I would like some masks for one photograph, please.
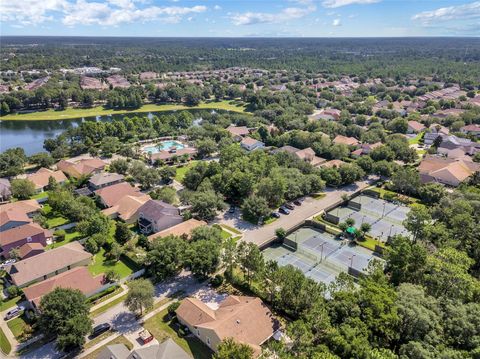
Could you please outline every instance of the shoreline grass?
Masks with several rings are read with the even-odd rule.
[[[127,109],[106,109],[102,106],[98,106],[86,109],[74,108],[68,108],[62,111],[58,111],[51,109],[47,110],[21,114],[11,114],[1,117],[0,120],[5,121],[31,121],[54,120],[70,120],[85,117],[105,116],[112,115],[130,114],[152,112],[161,112],[183,110],[200,110],[204,109],[219,110],[223,110],[232,112],[245,113],[245,106],[235,105],[231,100],[204,102],[196,106],[188,106],[180,104],[146,104],[139,108],[131,110]]]

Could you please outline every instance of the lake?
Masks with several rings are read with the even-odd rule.
[[[58,135],[67,129],[74,128],[84,121],[98,121],[107,122],[117,118],[124,118],[126,115],[131,117],[136,115],[143,116],[147,116],[150,118],[155,115],[165,115],[170,112],[165,111],[156,113],[132,113],[109,116],[103,116],[80,118],[75,119],[57,120],[25,121],[21,120],[11,121],[0,121],[0,153],[10,148],[22,147],[27,155],[31,155],[40,152],[44,151],[43,144],[45,139],[52,138]],[[196,110],[194,111],[201,120],[200,115],[202,110]]]

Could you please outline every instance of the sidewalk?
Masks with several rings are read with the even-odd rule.
[[[90,312],[92,312],[99,308],[104,306],[105,305],[128,293],[128,287],[124,284],[119,285],[123,288],[123,291],[120,292],[110,298],[95,305],[90,308]]]

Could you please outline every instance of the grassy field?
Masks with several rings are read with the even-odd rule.
[[[0,311],[4,311],[15,306],[21,299],[20,295],[11,299],[6,300],[1,302],[0,307]]]
[[[133,273],[138,268],[133,268],[128,265],[120,259],[119,261],[109,260],[105,257],[105,249],[103,248],[96,254],[95,254],[93,263],[88,267],[90,271],[93,275],[97,275],[101,273],[105,273],[109,269],[113,269],[119,274],[121,278],[123,278]]]
[[[222,223],[221,225],[220,223],[220,226],[228,230],[229,231],[233,232],[233,233],[241,235],[243,233],[237,229]]]
[[[10,353],[11,349],[11,345],[7,338],[2,329],[0,329],[0,348],[3,353],[8,355]]]
[[[27,121],[48,120],[59,120],[72,119],[86,117],[105,116],[109,115],[135,113],[152,112],[158,112],[182,110],[210,109],[215,110],[222,110],[241,113],[245,112],[245,107],[236,105],[231,101],[225,101],[213,102],[214,101],[201,103],[197,106],[189,106],[177,104],[163,104],[159,105],[153,104],[148,104],[144,105],[138,109],[132,110],[125,110],[127,109],[118,110],[106,109],[102,106],[85,109],[68,108],[62,111],[56,111],[52,109],[45,111],[34,112],[25,114],[12,114],[1,117],[1,121],[8,121],[23,120]]]
[[[64,240],[60,241],[55,241],[51,244],[47,245],[46,250],[51,249],[59,247],[71,242],[75,240],[77,240],[81,238],[81,234],[73,228],[71,229],[66,231],[66,234]]]
[[[144,326],[160,343],[170,337],[188,353],[192,355],[196,359],[208,359],[212,358],[212,351],[198,339],[192,336],[188,337],[180,337],[174,329],[166,319],[167,310],[164,310],[149,319],[144,323]]]
[[[8,321],[7,324],[15,338],[20,341],[23,341],[20,339],[22,339],[24,332],[28,327],[29,329],[29,325],[25,319],[24,315],[23,315]],[[26,339],[28,338],[24,338],[24,340]]]
[[[175,180],[181,183],[186,174],[189,169],[195,165],[198,161],[196,161],[194,160],[185,165],[181,167],[177,167],[176,170]]]
[[[124,344],[130,351],[133,347],[132,343],[126,338],[123,336],[119,336],[91,353],[83,357],[85,359],[96,359],[99,355],[107,346],[117,344]]]

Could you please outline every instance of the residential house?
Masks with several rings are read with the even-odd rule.
[[[462,113],[463,115],[464,110],[462,109],[450,108],[452,109],[447,109],[438,111],[432,114],[431,117],[442,119],[444,119],[448,117],[459,117]]]
[[[151,241],[157,238],[161,238],[166,237],[171,235],[181,237],[188,238],[193,230],[199,227],[206,226],[208,223],[192,218],[188,220],[153,234],[147,238]]]
[[[156,200],[149,200],[138,209],[138,223],[141,232],[145,234],[155,233],[163,230],[183,222],[183,218],[180,214],[180,210],[176,207],[162,201]]]
[[[5,178],[0,178],[0,202],[6,201],[10,199],[11,195],[11,185],[9,180]]]
[[[123,197],[128,196],[134,196],[139,197],[144,195],[139,189],[133,186],[126,182],[123,182],[99,189],[94,192],[99,199],[102,205],[106,207],[112,207],[116,205]]]
[[[329,108],[323,110],[319,113],[315,115],[314,115],[310,117],[316,120],[322,119],[327,120],[335,120],[335,121],[339,120],[341,115],[341,111],[337,109]]]
[[[108,345],[99,355],[96,359],[191,359],[190,355],[185,352],[183,348],[178,345],[173,339],[168,337],[162,344],[153,344],[135,349],[131,352],[128,349],[124,344],[120,344]]]
[[[104,169],[107,164],[102,160],[98,158],[90,158],[88,159],[83,159],[76,162],[73,162],[69,160],[62,160],[56,164],[58,170],[59,169],[69,176],[75,178],[92,175],[98,173]]]
[[[352,152],[352,156],[357,157],[364,155],[367,155],[376,148],[381,146],[384,145],[380,142],[376,142],[378,143],[370,144],[361,144],[360,148]]]
[[[185,148],[177,149],[163,150],[156,153],[149,154],[151,163],[153,164],[158,161],[166,163],[173,163],[175,159],[179,159],[183,157],[188,161],[192,160],[197,153],[196,149],[192,147],[183,147]]]
[[[221,341],[227,338],[232,338],[237,342],[249,345],[254,349],[256,355],[260,354],[261,350],[260,346],[273,336],[273,335],[279,328],[279,324],[269,309],[259,298],[243,296],[238,296],[230,295],[219,304],[218,308],[214,309],[196,298],[187,298],[182,301],[176,312],[179,322],[187,327],[193,334],[214,351],[216,351]]]
[[[450,186],[457,187],[459,184],[467,179],[477,171],[480,171],[480,164],[475,162],[460,160],[439,157],[437,156],[426,156],[419,165],[418,169],[422,183],[435,182]]]
[[[0,214],[3,212],[9,211],[13,209],[24,212],[29,218],[33,218],[35,214],[36,214],[40,211],[41,207],[41,206],[37,201],[32,199],[33,200],[26,200],[9,203],[0,206]]]
[[[19,256],[20,259],[24,259],[29,258],[44,252],[45,250],[44,246],[40,243],[30,242],[32,243],[26,243],[18,248],[18,252]]]
[[[462,127],[460,130],[463,133],[469,135],[473,135],[479,137],[480,135],[480,125],[476,124],[470,124],[472,125],[467,125]]]
[[[356,138],[352,137],[348,137],[340,135],[338,135],[334,138],[333,143],[336,144],[343,144],[349,146],[358,146],[360,143]]]
[[[291,153],[293,154],[298,158],[304,161],[309,163],[314,166],[318,166],[327,161],[323,158],[319,157],[317,157],[313,149],[309,147],[302,150],[299,149],[295,147],[286,145],[288,146],[284,146],[272,151],[272,153],[285,152]]]
[[[120,174],[114,173],[101,172],[96,174],[92,176],[88,182],[88,184],[89,188],[93,191],[109,186],[122,182],[124,180],[124,176]]]
[[[241,141],[243,137],[248,135],[250,133],[248,128],[245,126],[237,126],[231,125],[226,128],[226,129],[232,136],[236,141]]]
[[[27,286],[36,282],[40,282],[71,269],[76,267],[87,266],[91,263],[92,254],[84,250],[82,244],[77,241],[75,241],[59,247],[17,262],[11,265],[7,269],[7,275],[12,284],[22,288]]]
[[[138,211],[141,206],[148,201],[151,200],[151,196],[144,194],[138,196],[134,196],[130,195],[124,196],[119,200],[117,204],[111,207],[107,208],[102,211],[103,214],[111,218],[117,218],[128,224],[132,224],[137,222],[138,218]]]
[[[7,230],[27,224],[32,222],[32,219],[23,211],[17,208],[12,208],[9,210],[0,212],[0,232],[3,232]]]
[[[50,243],[53,237],[51,232],[42,228],[39,224],[32,222],[3,231],[0,236],[0,255],[6,258],[10,258],[10,251],[15,248],[18,248],[27,243],[39,243],[44,246]]]
[[[480,151],[480,143],[471,141],[471,140],[452,135],[450,136],[442,136],[442,140],[437,149],[437,153],[444,155],[448,155],[449,151],[457,149],[461,149],[468,155],[472,156],[476,153]]]
[[[250,137],[246,137],[242,139],[240,143],[242,148],[246,149],[248,151],[252,151],[258,149],[264,148],[265,146],[266,145],[262,142],[257,140]]]
[[[104,286],[104,276],[103,274],[93,277],[88,268],[83,266],[84,267],[77,267],[54,276],[48,279],[30,286],[23,290],[26,299],[32,309],[38,309],[42,297],[57,288],[66,288],[79,290],[87,297],[94,295]]]
[[[50,178],[53,178],[58,184],[62,184],[67,181],[67,178],[62,171],[58,170],[57,171],[53,171],[47,168],[40,168],[37,172],[27,175],[25,178],[33,183],[37,192],[41,192],[48,186]]]
[[[424,125],[417,121],[411,120],[412,121],[408,121],[407,134],[419,133],[426,129],[426,128]]]

